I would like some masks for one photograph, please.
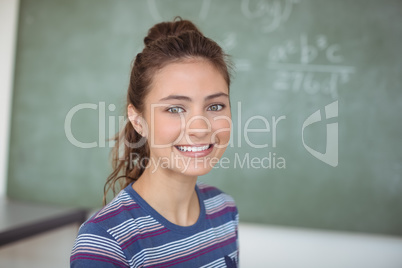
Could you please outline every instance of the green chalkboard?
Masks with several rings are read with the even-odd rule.
[[[112,144],[105,140],[117,131],[119,119],[124,115],[125,96],[132,60],[142,48],[142,41],[148,29],[157,22],[171,19],[177,15],[193,20],[206,35],[219,42],[232,57],[236,67],[231,93],[233,124],[232,140],[223,160],[211,174],[199,179],[219,187],[235,198],[243,221],[282,225],[402,235],[402,127],[401,123],[402,101],[402,2],[398,0],[323,1],[319,0],[205,0],[201,1],[153,0],[145,1],[69,0],[21,0],[15,73],[8,180],[8,196],[25,200],[88,207],[101,206],[104,182],[111,169],[108,156]]]

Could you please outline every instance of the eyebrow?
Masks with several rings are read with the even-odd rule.
[[[190,101],[191,103],[192,99],[190,97],[182,95],[170,95],[161,99],[160,100],[160,101],[173,100],[179,100]],[[204,98],[205,101],[209,100],[223,96],[225,97],[229,97],[228,94],[221,92],[219,93],[213,94],[208,96]]]

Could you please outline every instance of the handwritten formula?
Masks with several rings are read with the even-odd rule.
[[[355,72],[355,68],[352,66],[341,65],[345,60],[340,45],[335,43],[329,43],[328,38],[324,35],[319,35],[309,40],[307,34],[301,34],[298,40],[289,40],[282,44],[271,48],[269,52],[269,59],[268,68],[275,71],[275,77],[273,83],[274,90],[297,92],[303,91],[309,94],[328,94],[333,98],[337,98],[340,85],[345,84],[349,82],[351,74]],[[319,60],[321,64],[315,63]]]
[[[288,20],[292,12],[294,5],[301,0],[241,0],[240,8],[241,12],[245,18],[258,24],[262,32],[269,33],[274,31],[282,24]],[[206,20],[212,7],[212,0],[199,0],[194,6],[195,10],[198,11],[198,17],[202,20]],[[151,17],[156,21],[160,21],[164,20],[162,14],[164,13],[162,8],[158,6],[162,0],[147,0],[148,7]]]
[[[241,7],[242,14],[248,19],[253,21],[257,21],[260,25],[262,31],[266,33],[272,32],[278,28],[282,24],[286,22],[289,18],[292,11],[294,5],[300,1],[298,0],[242,0]]]

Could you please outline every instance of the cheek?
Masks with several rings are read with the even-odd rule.
[[[150,136],[151,140],[155,141],[155,144],[164,145],[168,145],[175,141],[179,137],[180,133],[180,129],[181,123],[180,119],[174,118],[167,116],[155,116],[154,121],[155,122],[151,122],[150,129],[151,131]]]
[[[218,138],[221,144],[223,143],[227,143],[227,141],[229,141],[231,133],[231,120],[230,116],[225,117],[225,119],[213,120],[212,121],[212,128],[214,135],[215,133],[216,138]]]

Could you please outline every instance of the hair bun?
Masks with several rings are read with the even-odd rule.
[[[194,31],[202,34],[200,30],[190,21],[181,19],[180,17],[176,17],[172,22],[165,22],[159,23],[155,25],[149,29],[148,34],[144,39],[145,46],[147,46],[151,43],[157,40],[167,38],[171,36],[178,36],[185,32]]]

